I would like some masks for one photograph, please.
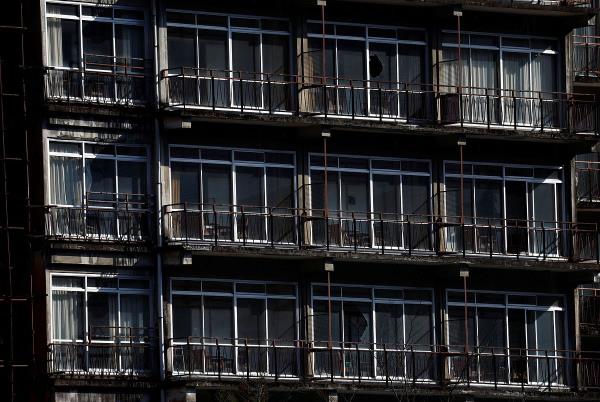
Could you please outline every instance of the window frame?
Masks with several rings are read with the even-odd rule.
[[[142,144],[104,143],[82,140],[66,140],[47,138],[48,156],[46,162],[47,173],[49,174],[51,170],[51,158],[54,156],[71,158],[81,160],[81,170],[82,174],[81,181],[81,190],[83,198],[80,205],[73,205],[51,204],[61,207],[86,207],[86,175],[85,171],[86,165],[86,160],[98,159],[114,161],[115,175],[114,173],[115,187],[115,194],[120,195],[118,184],[119,180],[118,167],[119,161],[145,163],[146,177],[144,178],[148,195],[150,181],[149,156],[149,146]],[[50,142],[59,143],[64,143],[77,144],[82,152],[78,154],[50,151]],[[95,154],[86,152],[86,148],[93,145],[106,146],[113,147],[114,151],[113,155],[103,154]],[[118,154],[118,148],[135,148],[144,149],[146,156],[123,155]],[[50,180],[46,180],[47,201],[47,205],[50,205],[51,195],[53,191]],[[143,209],[136,206],[132,204],[132,209]],[[100,208],[108,208],[106,207],[97,207]]]
[[[118,344],[117,340],[106,340],[92,339],[89,330],[88,293],[92,293],[117,295],[117,322],[121,324],[121,295],[141,295],[147,297],[148,305],[148,316],[149,320],[148,324],[152,323],[153,307],[152,299],[153,289],[153,281],[151,277],[130,275],[90,273],[82,273],[50,272],[48,276],[49,290],[49,310],[50,314],[49,321],[49,330],[50,334],[49,339],[53,343],[100,344]],[[53,295],[55,290],[82,293],[84,294],[82,315],[84,320],[83,339],[59,339],[54,337],[54,320]],[[57,277],[76,278],[83,278],[83,287],[68,287],[54,286],[52,280]],[[117,288],[96,288],[88,285],[88,278],[97,278],[116,279],[118,282]],[[121,288],[120,281],[129,279],[134,280],[143,280],[148,282],[148,288]],[[142,336],[138,337],[133,337],[132,341],[136,343],[147,343],[145,337]]]
[[[86,71],[85,63],[83,28],[83,21],[110,23],[112,27],[112,54],[106,56],[116,60],[116,34],[115,29],[116,25],[143,26],[144,40],[143,46],[145,59],[147,56],[148,43],[147,32],[147,22],[148,16],[146,10],[141,7],[114,5],[109,6],[90,3],[83,3],[75,1],[51,0],[46,0],[44,6],[45,42],[46,50],[45,54],[46,60],[46,65],[58,70]],[[64,19],[67,20],[78,21],[79,59],[77,67],[50,66],[50,51],[48,29],[48,18]],[[53,5],[63,5],[76,6],[78,11],[78,16],[73,16],[48,13],[48,4]],[[83,7],[111,9],[112,17],[83,16]],[[143,20],[132,19],[114,18],[114,9],[119,10],[134,11],[143,13]],[[94,71],[101,72],[106,71],[101,69],[89,69],[89,71]]]

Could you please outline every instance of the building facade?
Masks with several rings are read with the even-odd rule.
[[[592,351],[600,312],[592,284],[600,269],[600,234],[592,210],[596,198],[581,196],[599,183],[581,165],[598,140],[600,116],[596,94],[579,89],[596,74],[578,67],[578,33],[598,10],[588,1],[403,1],[317,0],[192,2],[180,0],[30,0],[30,69],[40,84],[24,102],[36,111],[28,120],[26,224],[24,245],[6,257],[26,261],[30,286],[25,300],[29,314],[10,312],[11,326],[23,330],[6,349],[14,355],[17,339],[32,344],[26,369],[34,381],[13,382],[16,357],[4,358],[10,400],[103,401],[458,400],[534,398],[541,400],[595,400],[600,386],[600,357]],[[17,172],[4,167],[5,183],[17,178]]]

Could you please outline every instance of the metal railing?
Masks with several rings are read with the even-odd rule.
[[[163,71],[161,75],[167,91],[168,106],[243,113],[282,114],[352,119],[361,119],[419,124],[480,127],[485,129],[500,128],[518,130],[551,131],[598,134],[598,108],[595,95],[469,87],[361,80],[243,72],[226,70],[209,70],[183,67]]]
[[[579,301],[579,323],[581,332],[588,335],[593,335],[597,336],[600,335],[600,289],[596,288],[577,288],[577,294]]]
[[[589,79],[600,79],[600,36],[592,35],[577,35],[573,34],[573,70],[576,77],[583,77]]]
[[[145,59],[116,57],[103,55],[85,54],[82,61],[82,67],[73,69],[61,68],[47,68],[45,75],[45,93],[46,99],[67,102],[82,102],[102,104],[143,105],[151,99],[150,84],[149,61]]]
[[[144,242],[150,240],[151,224],[151,214],[147,194],[121,194],[96,192],[86,194],[81,206],[47,206],[43,207],[45,219],[45,236],[52,238],[79,240],[113,241],[122,242]]]
[[[345,342],[333,342],[331,348],[327,342],[204,338],[200,337],[168,339],[167,351],[169,376],[190,378],[215,377],[219,379],[226,377],[236,377],[242,379],[260,378],[273,380],[326,381],[378,382],[399,385],[414,386],[418,384],[434,384],[443,386],[464,385],[482,385],[498,387],[508,387],[546,391],[600,387],[600,356],[594,354],[586,356],[572,351],[524,349],[500,347],[473,347],[466,353],[462,347]]]
[[[577,202],[596,203],[600,202],[600,162],[582,161],[576,161],[575,164],[576,180],[577,198]]]
[[[64,341],[56,341],[48,344],[48,360],[47,365],[48,373],[54,375],[115,377],[132,376],[152,376],[154,372],[155,349],[153,343],[152,331],[147,328],[115,327],[102,327],[99,331],[91,330],[85,340],[68,342]]]
[[[291,248],[301,249],[318,248],[330,251],[345,251],[361,253],[450,255],[525,258],[533,258],[541,260],[563,260],[599,262],[599,233],[597,225],[589,224],[546,221],[493,218],[465,217],[463,224],[458,217],[425,215],[411,215],[359,212],[329,211],[327,218],[322,210],[311,210],[225,205],[183,203],[165,206],[163,212],[164,235],[167,243],[200,244],[220,246]]]

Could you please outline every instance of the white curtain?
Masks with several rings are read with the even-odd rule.
[[[503,55],[503,94],[505,97],[503,100],[503,120],[504,124],[530,125],[533,121],[532,106],[532,102],[527,98],[531,95],[529,91],[531,88],[529,74],[530,63],[529,62],[529,53],[519,53],[505,52]],[[513,93],[515,98],[513,100]]]
[[[424,51],[422,46],[399,46],[398,52],[399,54],[399,80],[401,83],[416,84],[421,84],[424,80],[422,75],[423,71]]]
[[[121,319],[120,328],[121,326],[123,335],[140,336],[147,335],[145,331],[148,327],[148,319],[149,313],[148,296],[144,295],[124,295],[122,294],[120,299]]]
[[[82,162],[81,158],[77,158],[57,156],[51,156],[50,161],[50,184],[51,188],[50,195],[50,200],[51,204],[64,205],[81,205],[82,199]]]
[[[469,89],[470,97],[470,119],[476,123],[487,123],[488,116],[494,122],[493,113],[494,107],[496,100],[493,89],[498,87],[497,82],[497,51],[487,50],[471,50],[471,80],[470,84],[473,88]],[[491,109],[488,114],[488,107]]]
[[[56,18],[48,18],[48,41],[47,43],[49,63],[50,66],[63,66],[63,58],[62,35],[62,27],[61,20]]]
[[[83,292],[77,292],[58,290],[52,291],[52,318],[53,338],[59,340],[83,340],[84,317],[83,310]]]

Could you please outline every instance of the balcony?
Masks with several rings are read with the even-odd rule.
[[[399,255],[448,256],[527,259],[546,261],[570,261],[600,263],[598,226],[591,224],[495,218],[481,218],[465,217],[463,224],[459,217],[420,215],[404,215],[329,211],[326,218],[324,211],[226,205],[177,204],[165,206],[163,213],[166,242],[191,247],[213,246],[245,248],[250,247],[266,247],[284,249]]]
[[[589,206],[596,205],[600,205],[600,162],[586,161],[576,161],[575,163],[577,194],[577,200],[580,205],[585,204]]]
[[[162,79],[168,92],[167,108],[176,109],[252,114],[312,117],[405,124],[409,125],[482,129],[488,131],[495,129],[594,135],[598,134],[598,107],[594,95],[531,91],[516,91],[486,88],[464,87],[326,78],[301,76],[268,74],[221,70],[206,70],[191,68],[180,68],[162,71]]]
[[[45,75],[45,94],[46,100],[55,102],[100,104],[132,106],[143,106],[151,100],[149,62],[144,59],[131,59],[108,56],[84,54],[83,69],[53,68],[47,69]]]
[[[50,239],[77,241],[90,241],[128,243],[141,243],[150,241],[150,223],[151,215],[146,195],[104,193],[88,193],[83,206],[45,206],[43,210],[45,218],[45,236]]]
[[[573,70],[575,75],[575,79],[584,80],[595,80],[600,79],[600,36],[588,35],[573,35]]]
[[[600,336],[600,289],[590,288],[579,288],[577,291],[579,302],[579,316],[580,330],[583,335]]]
[[[151,377],[154,373],[155,349],[152,344],[153,340],[150,329],[144,328],[105,327],[100,331],[95,328],[86,340],[70,342],[53,342],[48,345],[48,373],[52,376],[72,376],[109,378],[138,377]]]
[[[411,387],[418,385],[445,387],[451,386],[482,386],[498,388],[545,391],[565,391],[577,387],[581,389],[595,389],[600,387],[600,356],[584,357],[573,351],[525,349],[499,347],[473,348],[466,354],[463,346],[452,347],[442,346],[383,344],[367,344],[352,342],[333,342],[331,348],[324,342],[259,340],[188,337],[168,340],[167,352],[169,375],[172,379],[226,378],[259,379],[274,381],[306,381],[370,383]]]

